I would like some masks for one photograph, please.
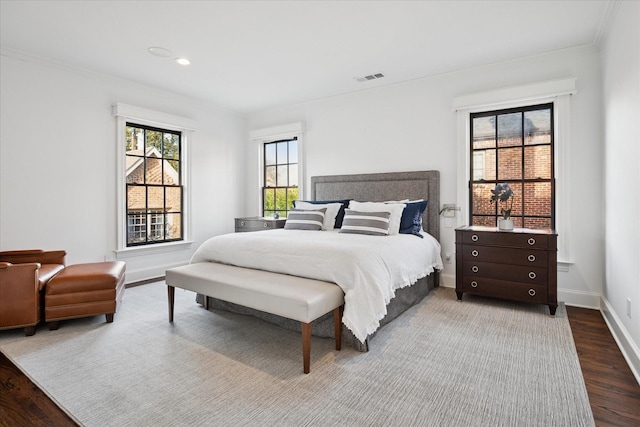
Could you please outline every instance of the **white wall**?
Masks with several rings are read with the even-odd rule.
[[[455,203],[457,199],[456,188],[457,161],[456,146],[456,115],[451,106],[455,96],[512,86],[571,77],[577,77],[578,93],[571,98],[571,127],[572,135],[570,185],[572,234],[569,239],[572,264],[568,272],[559,272],[559,300],[577,305],[598,307],[604,279],[603,216],[601,204],[594,202],[602,192],[602,132],[599,52],[595,46],[586,46],[469,70],[462,71],[294,106],[255,113],[248,118],[249,130],[297,121],[306,121],[305,150],[306,185],[310,176],[319,175],[437,169],[441,171],[441,203]],[[253,213],[258,212],[256,147],[252,147],[251,153],[247,158],[247,209]],[[444,253],[454,252],[454,229],[442,227],[440,235]],[[454,286],[454,264],[447,264],[443,276],[444,286]],[[467,213],[461,213],[458,225],[467,224]]]
[[[111,113],[112,103],[122,102],[195,120],[196,126],[191,147],[192,172],[193,246],[190,250],[127,258],[127,283],[163,275],[166,267],[187,262],[193,250],[208,236],[233,230],[233,217],[244,211],[244,199],[241,195],[245,176],[239,166],[245,159],[244,120],[236,114],[196,100],[107,77],[57,65],[13,52],[2,52],[0,76],[1,92],[0,153],[0,250],[34,248],[67,250],[67,263],[95,262],[114,258],[116,243],[116,120]]]
[[[619,7],[603,45],[602,54],[604,111],[605,189],[606,232],[605,236],[606,258],[606,280],[603,295],[603,311],[608,322],[635,373],[636,377],[640,383],[640,181],[640,2],[619,2]],[[631,300],[631,313],[627,315],[627,297]]]

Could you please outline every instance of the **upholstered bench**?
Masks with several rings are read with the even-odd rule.
[[[70,265],[50,279],[45,288],[45,320],[49,325],[50,330],[57,329],[61,320],[100,315],[105,314],[107,323],[113,322],[113,318],[124,292],[125,268],[125,263],[120,261],[93,263]]]
[[[314,320],[329,312],[333,311],[336,351],[341,349],[341,335],[342,307],[344,303],[344,295],[341,288],[333,283],[276,273],[209,262],[201,262],[166,270],[166,282],[168,286],[169,321],[173,321],[175,287],[193,291],[197,293],[302,322],[303,370],[305,374],[310,372],[311,325]]]

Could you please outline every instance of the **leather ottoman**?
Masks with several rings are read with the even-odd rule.
[[[49,330],[57,329],[61,320],[100,315],[105,314],[107,323],[113,322],[113,318],[124,292],[125,268],[125,263],[120,261],[93,263],[70,265],[50,279],[45,288],[45,321],[49,323]]]

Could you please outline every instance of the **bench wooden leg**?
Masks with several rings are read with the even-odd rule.
[[[168,301],[169,319],[169,323],[173,322],[174,310],[175,291],[175,287],[168,285]]]
[[[301,322],[302,328],[302,336],[303,358],[303,370],[306,375],[310,372],[310,361],[311,339],[311,323]]]
[[[333,316],[335,335],[335,346],[336,350],[341,350],[341,335],[342,327],[341,323],[342,313],[342,306],[336,308],[333,312]]]

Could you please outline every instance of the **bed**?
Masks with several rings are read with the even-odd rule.
[[[342,333],[342,343],[361,351],[368,351],[371,339],[380,328],[423,299],[438,284],[438,271],[442,269],[439,241],[439,171],[416,171],[369,174],[320,176],[312,177],[308,200],[319,201],[352,200],[374,202],[424,199],[428,202],[422,218],[422,233],[432,245],[436,255],[429,255],[430,263],[418,277],[404,278],[402,283],[386,295],[382,314],[376,316],[374,328],[370,323],[362,328],[349,322],[350,306],[355,307],[362,298],[352,299],[351,305],[348,298],[350,290],[345,294],[345,326]],[[336,230],[319,233],[295,230],[273,230],[254,233],[240,233],[233,235],[218,236],[207,241],[195,252],[191,263],[207,261],[258,269],[269,269],[275,272],[308,277],[319,280],[332,281],[333,276],[314,277],[306,272],[296,270],[299,259],[292,263],[279,252],[277,262],[261,260],[260,252],[251,252],[244,249],[260,245],[262,240],[276,239],[271,247],[281,247],[291,235],[295,235],[291,244],[302,244],[302,241],[320,239],[319,245],[330,246],[333,236],[348,237],[362,247],[363,241],[370,241],[380,247],[381,238],[376,236],[349,236]],[[197,301],[212,310],[225,310],[254,316],[291,330],[300,330],[300,322],[198,294]],[[321,337],[335,337],[332,314],[329,313],[313,322],[312,334]],[[341,254],[337,254],[335,260],[330,261],[331,253],[318,252],[328,262],[339,263]],[[410,245],[417,244],[419,237],[405,235],[403,242]],[[362,276],[371,271],[373,275],[377,271],[374,265],[363,268]],[[218,248],[221,239],[232,246]],[[230,254],[240,254],[245,260],[239,260]],[[388,236],[384,242],[390,241],[399,236]],[[293,249],[291,256],[295,257],[295,251],[304,249]]]

